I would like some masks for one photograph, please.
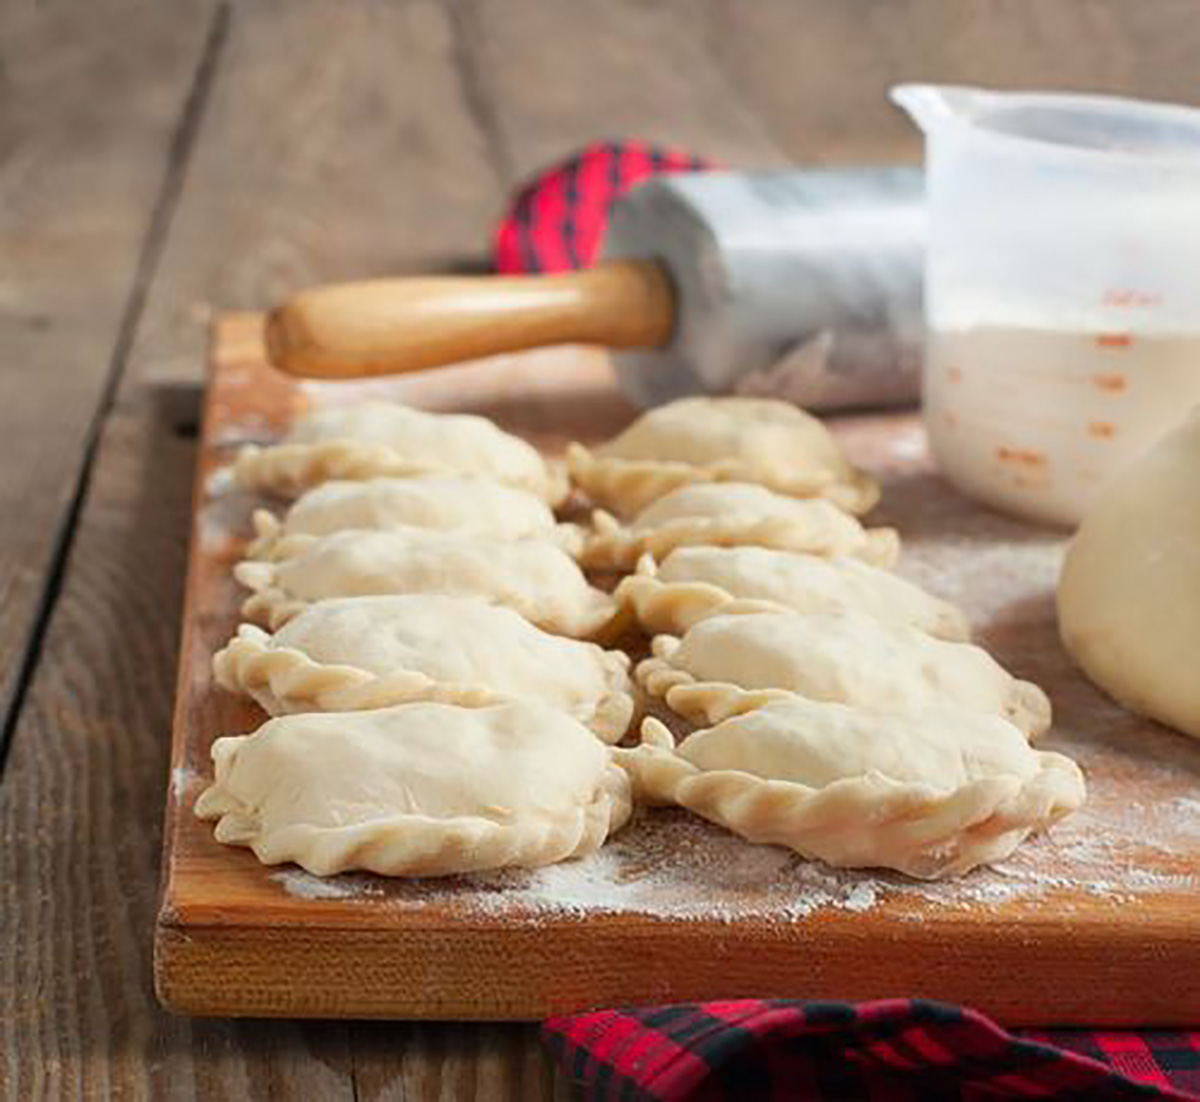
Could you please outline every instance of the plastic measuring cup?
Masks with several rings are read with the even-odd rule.
[[[928,232],[925,281],[926,342],[923,381],[925,420],[932,450],[945,477],[965,492],[1006,510],[1059,523],[1078,523],[1096,492],[1116,470],[1176,425],[1200,399],[1200,110],[1102,96],[994,92],[964,87],[901,85],[891,94],[926,133]]]

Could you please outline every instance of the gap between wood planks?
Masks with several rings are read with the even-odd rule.
[[[103,428],[112,411],[137,330],[183,184],[230,21],[230,5],[226,1],[215,6],[192,81],[169,144],[163,178],[153,206],[125,308],[123,312],[97,404],[86,431],[76,483],[52,543],[42,589],[0,730],[0,773],[2,777],[24,702],[42,653],[45,636],[59,596],[74,543],[79,518],[86,500]]]

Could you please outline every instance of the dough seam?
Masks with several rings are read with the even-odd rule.
[[[245,445],[233,463],[233,479],[243,488],[276,496],[295,497],[310,488],[331,480],[361,481],[375,477],[408,477],[418,475],[461,476],[464,472],[450,464],[402,456],[386,445],[365,443],[348,438],[305,444]],[[495,481],[532,492],[553,505],[561,504],[570,490],[562,471],[547,464],[545,477],[540,479],[507,476],[498,472],[484,472]]]
[[[661,560],[674,549],[687,546],[735,547],[744,545],[821,555],[848,554],[881,568],[891,568],[899,557],[900,541],[895,529],[884,527],[863,529],[861,542],[851,547],[843,547],[835,534],[795,517],[765,517],[731,514],[719,518],[678,517],[644,531],[626,527],[605,510],[596,510],[592,518],[593,531],[586,536],[579,560],[586,565],[599,568],[629,568],[646,552]]]
[[[287,532],[285,522],[269,510],[261,508],[253,511],[251,518],[254,535],[245,550],[245,558],[252,560],[276,560],[281,557],[280,546],[299,538],[320,539],[318,534]],[[560,548],[577,560],[581,558],[585,544],[585,533],[579,525],[571,523],[559,523],[545,530],[535,530],[514,539],[532,539],[543,540]],[[487,535],[464,528],[416,525],[397,523],[363,530],[384,531],[413,527],[430,531],[460,533],[467,535]],[[348,526],[331,530],[323,535],[333,534],[339,531],[355,530]]]
[[[518,823],[508,824],[473,816],[436,819],[419,815],[401,815],[340,828],[327,828],[298,823],[263,836],[255,811],[214,786],[200,794],[194,813],[202,819],[218,819],[214,834],[221,843],[248,846],[265,865],[293,862],[315,875],[326,876],[354,869],[390,876],[430,876],[507,867],[535,867],[591,853],[628,820],[632,807],[629,777],[621,768],[609,763],[590,801],[562,817],[543,816],[533,824],[527,812]]]
[[[483,686],[439,681],[415,670],[401,670],[380,676],[353,666],[318,662],[297,648],[272,646],[269,634],[253,624],[242,624],[234,638],[212,658],[215,679],[225,690],[249,696],[272,715],[315,711],[330,712],[367,710],[423,700],[472,708],[521,698],[517,695],[492,690]],[[627,732],[636,708],[631,693],[622,687],[629,659],[620,652],[601,651],[606,691],[591,710],[562,709],[594,732],[603,742],[614,743]]]
[[[635,671],[636,680],[648,694],[663,699],[669,708],[690,721],[695,721],[696,714],[714,706],[712,702],[724,696],[750,692],[732,682],[701,681],[688,672],[673,665],[671,659],[683,642],[678,636],[660,635],[651,640],[652,656],[639,663]],[[1027,740],[1032,743],[1050,728],[1052,711],[1049,699],[1041,688],[1033,683],[1011,677],[1000,715],[1027,736]],[[752,614],[763,611],[747,601],[741,608],[738,602],[733,602],[722,609],[722,614]],[[778,690],[819,702],[819,698],[785,689]]]
[[[836,866],[889,867],[921,880],[956,875],[1005,856],[1035,828],[1049,825],[1078,806],[1082,784],[1075,764],[1059,754],[1041,753],[1040,771],[1026,783],[1013,776],[981,777],[946,794],[924,784],[895,782],[874,771],[815,789],[790,781],[769,780],[735,770],[703,771],[674,752],[668,730],[651,716],[643,724],[643,744],[635,749],[615,749],[614,759],[631,774],[635,798],[652,803],[679,805],[755,843],[781,845]]]
[[[848,512],[858,515],[868,512],[879,501],[879,486],[864,472],[851,468],[850,481],[842,481],[829,471],[796,474],[777,467],[765,471],[735,459],[699,465],[670,460],[637,460],[597,456],[584,445],[573,441],[566,451],[566,464],[571,480],[591,498],[598,501],[621,501],[626,503],[626,512],[633,513],[665,494],[686,484],[700,482],[741,481],[756,483],[786,496],[805,498],[822,497]]]
[[[271,560],[244,560],[233,567],[234,580],[252,592],[241,605],[241,614],[246,619],[276,630],[316,601],[300,598],[276,582],[278,565],[315,543],[354,531],[347,530],[321,537],[298,533],[277,543]],[[555,633],[583,639],[597,635],[611,622],[617,610],[611,596],[597,589],[585,580],[584,603],[570,612],[546,609],[540,616],[535,602],[513,592],[504,600],[478,595],[476,599],[512,609],[533,623]],[[377,593],[349,593],[326,594],[324,599],[342,596],[396,595],[411,591],[399,589],[387,589]],[[474,594],[454,591],[443,595],[470,596]]]

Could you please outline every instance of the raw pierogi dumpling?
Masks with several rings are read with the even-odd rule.
[[[590,450],[576,443],[568,451],[568,467],[573,480],[594,502],[623,516],[630,516],[661,495],[688,482],[735,481],[759,483],[780,493],[803,497],[825,497],[849,512],[864,513],[878,501],[878,488],[871,478],[851,466],[822,422],[790,403],[757,397],[701,397],[685,398],[647,411],[615,438]]]
[[[838,866],[885,867],[924,879],[955,875],[1008,856],[1031,831],[1045,828],[1081,805],[1086,791],[1077,765],[1063,755],[1031,749],[1022,732],[998,716],[938,704],[909,715],[814,701],[784,692],[728,692],[719,698],[698,687],[680,689],[711,726],[690,735],[677,749],[663,724],[647,718],[642,747],[617,752],[618,763],[630,772],[638,800],[682,805],[754,842],[783,845]]]
[[[253,697],[269,714],[367,709],[420,699],[474,705],[506,698],[533,699],[554,705],[581,722],[606,741],[615,742],[626,732],[634,712],[627,655],[542,631],[510,609],[465,598],[421,594],[330,599],[308,606],[273,635],[247,623],[214,659],[215,678],[224,688]]]
[[[397,876],[441,875],[510,866],[533,867],[591,853],[628,818],[630,806],[628,777],[612,763],[611,751],[583,726],[556,708],[526,700],[475,708],[423,701],[370,711],[301,714],[272,719],[249,736],[220,738],[214,745],[215,781],[197,800],[196,815],[215,820],[217,841],[250,847],[264,865],[292,861],[318,876],[356,869]]]
[[[739,612],[750,609],[809,612],[859,611],[884,621],[908,625],[943,639],[962,641],[970,636],[966,619],[958,609],[896,575],[849,556],[826,557],[754,547],[677,547],[659,565],[648,555],[639,564],[638,573],[622,580],[614,595],[619,604],[632,608],[646,630],[680,635],[698,621],[735,603]]]
[[[529,443],[503,431],[486,418],[472,415],[433,413],[394,402],[368,401],[359,404],[318,408],[297,420],[279,443],[268,447],[246,446],[234,464],[234,479],[244,488],[284,497],[295,497],[312,486],[335,479],[360,480],[379,476],[444,475],[480,475],[536,494],[553,504],[563,499],[567,489],[565,480],[549,469],[539,453]]]
[[[683,637],[657,636],[653,643],[654,656],[639,665],[636,677],[651,694],[664,697],[669,706],[680,711],[684,697],[673,693],[675,686],[706,683],[718,697],[729,685],[742,689],[784,689],[812,699],[911,715],[933,706],[953,706],[1002,716],[1031,738],[1042,733],[1050,726],[1050,703],[1038,686],[1014,678],[980,647],[937,639],[908,626],[883,622],[859,613],[748,612],[743,614],[718,614],[699,621]]]
[[[593,532],[585,538],[582,560],[590,566],[630,568],[647,552],[660,559],[676,548],[690,546],[754,546],[824,555],[852,555],[882,566],[892,566],[899,552],[899,540],[893,528],[864,529],[859,521],[826,500],[791,498],[750,483],[722,482],[688,484],[666,493],[642,509],[626,526],[601,510],[593,515]]]
[[[575,525],[559,525],[545,501],[531,493],[483,477],[467,476],[417,476],[409,478],[375,478],[362,481],[329,481],[307,491],[289,507],[281,520],[266,510],[257,510],[253,518],[257,537],[246,553],[251,557],[267,557],[278,541],[293,535],[325,535],[344,530],[385,530],[398,527],[418,527],[505,539],[541,538],[577,553],[581,536]]]
[[[411,528],[382,531],[347,531],[319,537],[295,536],[278,544],[270,561],[245,561],[234,568],[238,581],[254,591],[243,607],[245,617],[277,627],[313,602],[338,597],[423,593],[474,598],[509,607],[541,627],[560,634],[584,636],[594,633],[613,616],[612,598],[589,585],[575,561],[560,548],[537,540],[506,541]]]

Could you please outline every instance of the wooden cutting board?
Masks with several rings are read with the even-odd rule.
[[[1131,717],[1104,699],[1070,668],[1055,635],[1052,592],[1063,543],[1061,536],[991,514],[952,493],[930,471],[918,422],[910,416],[855,417],[836,426],[849,451],[884,482],[884,501],[871,520],[898,526],[906,542],[901,571],[967,608],[984,643],[1016,673],[1042,683],[1056,704],[1056,730],[1046,744],[1074,755],[1088,775],[1090,798],[1084,809],[1000,865],[947,884],[919,884],[882,873],[833,870],[773,847],[754,847],[681,812],[645,812],[594,857],[540,871],[411,882],[355,874],[320,880],[292,866],[263,868],[248,851],[221,846],[191,810],[210,774],[208,749],[216,735],[252,731],[263,714],[213,687],[209,660],[235,627],[240,594],[230,577],[254,502],[232,492],[219,471],[244,441],[268,439],[310,403],[352,400],[383,389],[420,406],[481,412],[553,453],[572,438],[595,440],[615,432],[632,416],[601,354],[572,348],[507,358],[383,384],[296,386],[265,366],[255,315],[234,315],[217,324],[196,481],[195,515],[180,664],[155,966],[159,998],[176,1011],[216,1015],[529,1019],[588,1007],[754,995],[856,999],[908,995],[967,1003],[1011,1024],[1188,1024],[1200,1018],[1200,744]]]

